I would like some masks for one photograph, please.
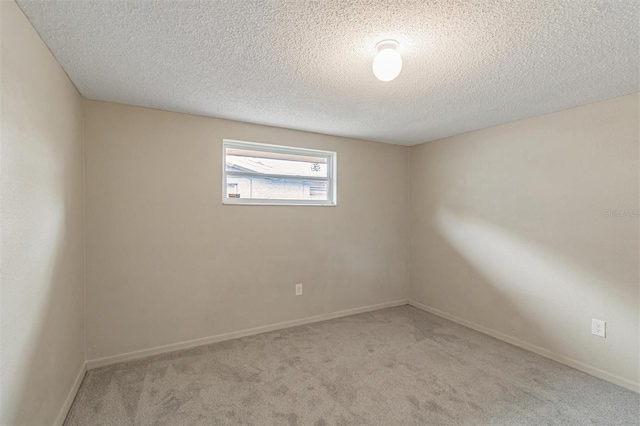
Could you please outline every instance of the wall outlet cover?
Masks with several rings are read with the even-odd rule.
[[[594,335],[605,338],[606,336],[606,322],[601,320],[596,319],[592,319],[592,328],[591,333]]]

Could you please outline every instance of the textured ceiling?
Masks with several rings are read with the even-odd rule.
[[[410,145],[639,91],[639,3],[635,0],[489,0],[393,1],[389,0],[313,1],[296,0],[144,1],[17,1],[81,93],[87,98],[399,144]],[[387,38],[398,40],[405,65],[398,79],[385,84],[375,79],[371,67],[377,41]]]

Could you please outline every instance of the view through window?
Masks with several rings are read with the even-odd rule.
[[[223,202],[227,204],[284,204],[307,205],[335,205],[336,198],[335,181],[336,154],[332,152],[263,144],[225,140],[223,146],[224,165]]]

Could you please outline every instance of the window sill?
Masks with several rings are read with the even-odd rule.
[[[320,204],[300,203],[290,203],[266,202],[256,202],[252,201],[248,202],[233,202],[223,201],[221,204],[226,205],[234,206],[232,205],[241,206],[285,206],[308,207],[336,207],[338,203],[324,203]]]

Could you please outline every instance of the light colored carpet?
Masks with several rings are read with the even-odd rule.
[[[65,425],[182,425],[249,424],[319,425],[348,424],[388,425],[405,424],[443,425],[637,425],[640,414],[640,396],[632,392],[409,306],[403,306],[244,338],[88,371]]]

